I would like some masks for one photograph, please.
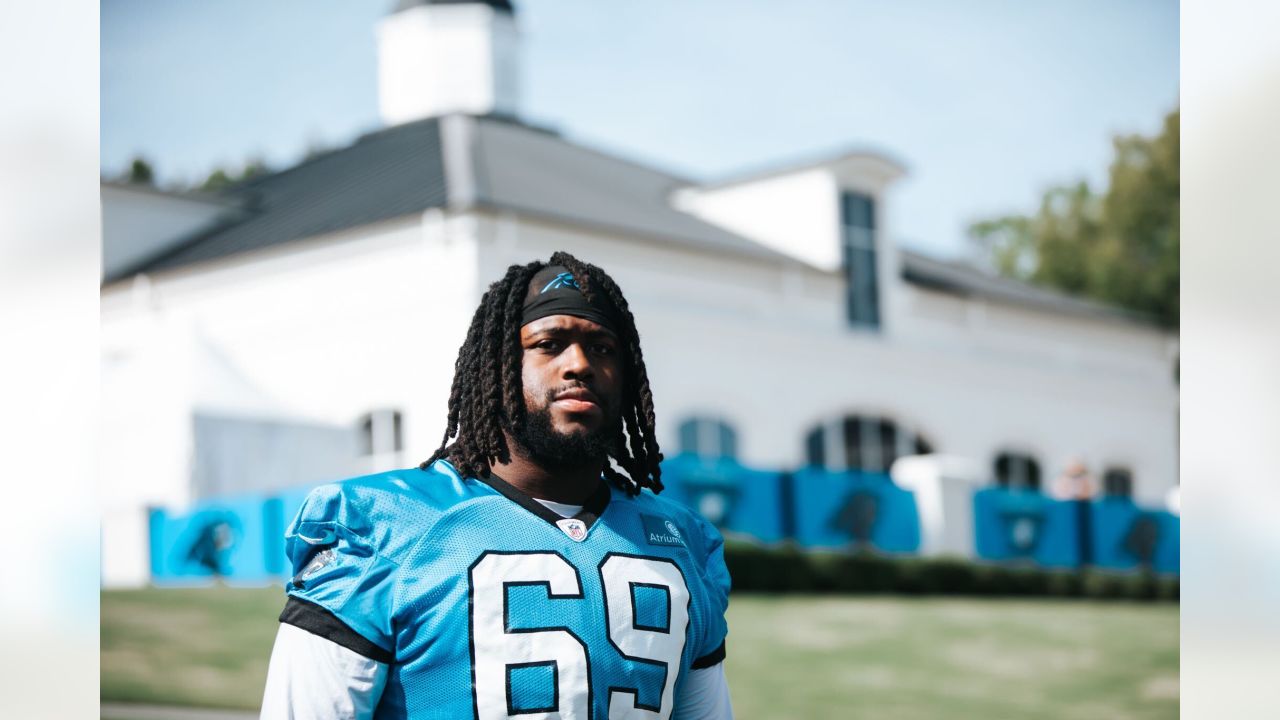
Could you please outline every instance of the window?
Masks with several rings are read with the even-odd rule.
[[[997,456],[994,463],[995,477],[998,486],[1009,489],[1041,490],[1041,470],[1038,461],[1030,455],[1010,452],[1004,452]]]
[[[900,427],[892,420],[874,416],[851,415],[832,423],[816,426],[805,437],[807,465],[835,470],[846,469],[870,472],[887,472],[895,460],[903,456],[933,453],[932,444],[912,431]]]
[[[822,426],[817,426],[806,435],[806,464],[810,466],[819,467],[827,467],[825,447],[825,428]]]
[[[360,453],[366,456],[402,451],[403,447],[402,428],[402,416],[399,410],[384,409],[372,411],[361,416],[357,423]]]
[[[854,326],[878,330],[880,322],[879,294],[875,237],[875,208],[873,199],[867,195],[845,191],[841,196],[841,233],[844,265],[846,273],[846,310],[849,323]]]
[[[679,444],[680,452],[712,459],[736,457],[736,433],[728,423],[718,419],[698,417],[686,420],[679,425]]]
[[[1109,467],[1103,473],[1103,492],[1106,497],[1118,497],[1127,498],[1132,496],[1133,486],[1132,473],[1128,468],[1120,467]]]

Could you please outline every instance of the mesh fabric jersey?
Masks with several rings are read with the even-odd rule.
[[[295,576],[285,588],[293,602],[323,609],[368,643],[365,653],[389,663],[390,673],[375,716],[379,718],[552,718],[669,717],[679,686],[691,668],[708,667],[723,659],[728,581],[719,532],[691,510],[645,491],[633,498],[603,483],[578,516],[564,520],[496,477],[484,481],[462,477],[444,460],[428,468],[394,471],[323,486],[311,492],[286,536]]]

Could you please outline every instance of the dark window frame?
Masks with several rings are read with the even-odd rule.
[[[403,452],[404,448],[403,419],[403,412],[397,408],[380,408],[363,413],[357,420],[356,429],[359,436],[358,446],[360,457],[371,457],[382,454]],[[392,447],[388,450],[375,447],[374,418],[390,413]]]
[[[1102,488],[1104,497],[1132,498],[1134,482],[1132,468],[1122,465],[1114,465],[1106,467],[1103,473]]]
[[[844,463],[840,469],[861,472],[886,473],[898,458],[915,454],[930,454],[934,452],[933,445],[925,437],[888,416],[855,413],[842,416],[834,422],[828,421],[811,428],[805,435],[805,466],[832,469],[828,456],[829,433],[838,432]]]
[[[734,425],[721,417],[702,415],[696,415],[685,418],[678,425],[678,445],[680,454],[690,454],[707,459],[736,459],[738,450],[738,434]],[[713,448],[703,448],[704,440],[713,436]]]
[[[846,319],[850,326],[868,330],[878,330],[882,327],[880,281],[878,267],[878,250],[876,220],[876,203],[873,195],[844,189],[840,195],[840,222],[842,257],[846,283],[845,301]]]
[[[1007,450],[998,453],[992,463],[992,467],[997,486],[1008,489],[1021,489],[1041,492],[1043,476],[1041,465],[1037,457],[1029,453]]]

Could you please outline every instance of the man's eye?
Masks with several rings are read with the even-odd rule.
[[[538,342],[535,346],[536,348],[549,351],[556,351],[562,348],[562,344],[558,340],[549,339]]]
[[[612,345],[602,344],[596,344],[594,346],[594,350],[597,354],[609,356],[616,353],[616,349]]]

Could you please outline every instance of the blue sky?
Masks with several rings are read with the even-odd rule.
[[[1031,211],[1046,187],[1083,178],[1103,184],[1115,133],[1155,133],[1164,115],[1178,104],[1178,4],[1161,0],[924,1],[758,0],[515,0],[522,36],[522,113],[530,121],[555,127],[570,139],[703,181],[859,146],[880,149],[904,161],[911,171],[890,199],[891,233],[905,244],[947,257],[964,253],[967,222],[994,214]],[[138,153],[155,164],[162,182],[199,181],[216,165],[234,167],[255,155],[275,166],[289,165],[313,145],[340,145],[378,126],[374,26],[394,0],[223,0],[199,3],[164,0],[104,0],[101,7],[102,103],[101,163],[105,174],[117,173]]]

